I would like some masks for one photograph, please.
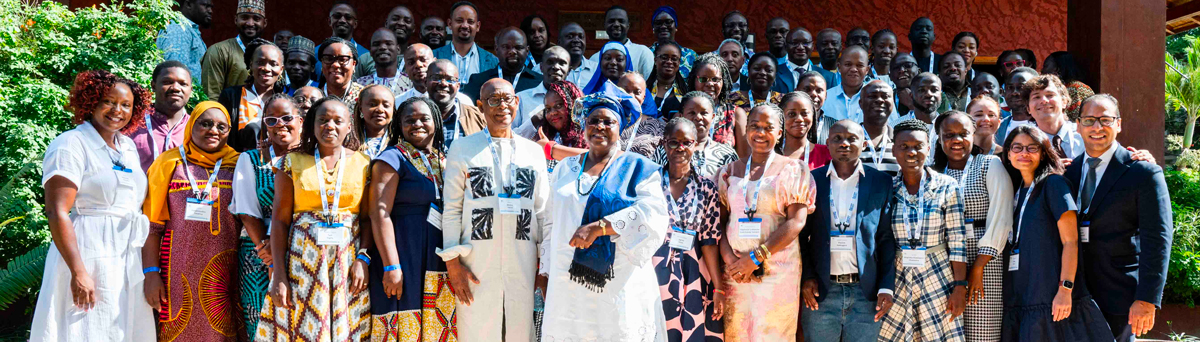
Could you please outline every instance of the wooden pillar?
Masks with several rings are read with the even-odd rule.
[[[1164,71],[1165,65],[1165,32],[1166,3],[1162,0],[1068,0],[1068,48],[1089,76],[1083,81],[1092,86],[1097,93],[1108,93],[1119,99],[1123,130],[1118,139],[1123,145],[1150,150],[1160,163],[1164,163],[1165,135]]]

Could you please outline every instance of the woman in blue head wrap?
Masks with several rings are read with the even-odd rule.
[[[545,307],[542,340],[585,340],[618,341],[650,339],[664,341],[667,337],[657,278],[651,259],[666,237],[669,223],[666,200],[662,188],[661,167],[641,155],[621,152],[621,129],[631,127],[638,104],[630,98],[613,95],[621,93],[601,92],[584,97],[576,102],[573,119],[584,127],[584,137],[588,140],[589,152],[562,160],[551,175],[552,229],[543,242],[544,250],[539,272],[548,275],[549,284]]]
[[[653,12],[652,19],[652,30],[657,41],[649,49],[657,53],[659,45],[669,42],[675,42],[675,36],[679,23],[679,19],[674,8],[670,6],[661,6]],[[683,77],[687,77],[697,56],[694,50],[680,46],[681,52],[681,56],[679,64],[679,72]]]
[[[611,41],[604,45],[600,53],[600,60],[599,65],[587,84],[582,90],[584,95],[590,95],[601,90],[606,80],[615,84],[622,75],[633,70],[633,65],[628,50],[624,45]]]

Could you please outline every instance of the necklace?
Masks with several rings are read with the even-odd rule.
[[[602,162],[604,162],[601,173],[585,192],[581,187],[582,181],[582,177],[584,173],[587,160],[590,151],[585,153],[580,160],[580,170],[578,175],[576,184],[577,192],[580,196],[589,196],[596,187],[599,184],[605,173],[613,155],[616,151],[611,151]]]

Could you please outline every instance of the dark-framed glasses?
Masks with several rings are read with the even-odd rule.
[[[1104,116],[1100,117],[1081,117],[1079,120],[1080,125],[1086,127],[1093,127],[1098,121],[1102,127],[1110,127],[1114,125],[1120,119],[1119,117]]]

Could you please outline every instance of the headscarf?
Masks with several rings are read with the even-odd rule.
[[[675,23],[675,26],[678,27],[678,17],[674,8],[670,6],[660,6],[655,10],[650,18],[652,22],[660,13],[667,13],[672,19]]]
[[[179,148],[174,148],[161,153],[147,171],[148,181],[148,193],[147,198],[143,205],[143,212],[149,218],[150,222],[161,224],[170,218],[167,206],[167,196],[169,192],[169,186],[176,168],[185,156],[180,154]],[[197,146],[193,144],[191,133],[196,122],[206,110],[217,108],[224,114],[226,122],[230,122],[230,115],[227,109],[219,103],[214,101],[205,101],[200,103],[194,108],[186,125],[183,148],[186,153],[187,162],[208,169],[213,168],[218,160],[222,160],[222,169],[235,169],[239,153],[226,143],[220,147],[219,151],[212,153],[204,151]]]
[[[596,70],[588,83],[582,90],[582,94],[589,95],[601,90],[603,88],[604,82],[608,80],[603,75],[603,66],[598,64]],[[610,41],[603,46],[603,47],[597,55],[598,62],[602,62],[604,52],[611,50],[617,50],[623,52],[626,58],[626,72],[633,71],[633,66],[628,48],[618,42]]]
[[[572,120],[580,127],[586,127],[586,119],[593,110],[599,108],[606,108],[616,113],[620,120],[620,130],[621,132],[638,120],[641,106],[634,97],[606,80],[597,92],[577,99],[572,106]]]
[[[562,144],[566,146],[577,148],[587,148],[587,142],[583,135],[583,128],[574,121],[569,108],[568,110],[568,128],[564,131],[558,131],[559,136],[562,137]],[[567,81],[561,81],[548,84],[546,87],[548,92],[556,94],[570,107],[575,101],[583,96],[578,87],[572,83]],[[548,125],[549,121],[544,117],[549,113],[543,110],[543,119],[544,125]]]

